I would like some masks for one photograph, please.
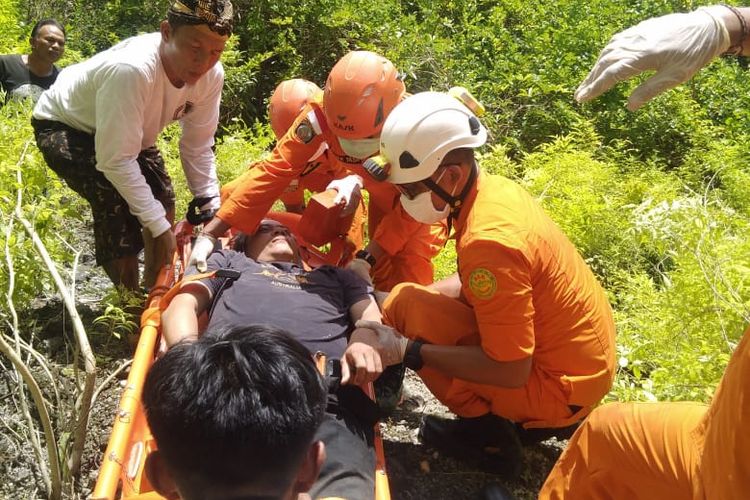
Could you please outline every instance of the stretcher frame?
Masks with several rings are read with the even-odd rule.
[[[156,500],[164,498],[155,491],[145,472],[148,456],[158,448],[147,423],[141,401],[142,391],[146,376],[156,357],[158,344],[161,340],[160,327],[162,301],[167,293],[179,280],[189,255],[193,227],[184,220],[175,227],[178,249],[170,265],[162,269],[147,299],[147,307],[141,315],[140,335],[127,380],[123,390],[106,450],[104,454],[94,490],[90,498],[94,500]],[[376,459],[374,500],[390,500],[390,490],[386,467],[381,429],[378,421],[374,426],[374,450]],[[318,264],[331,259],[311,246],[304,246],[304,241],[298,241],[307,251],[307,258]],[[368,384],[364,389],[370,398],[374,399],[374,390],[372,384]],[[343,254],[336,257],[340,264],[351,257]],[[283,223],[294,222],[285,215],[274,219],[282,218]],[[228,242],[224,237],[223,244]]]

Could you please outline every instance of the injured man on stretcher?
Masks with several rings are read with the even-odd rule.
[[[341,359],[341,386],[330,394],[325,418],[314,439],[324,442],[327,457],[317,481],[310,492],[312,498],[335,497],[354,499],[373,498],[375,462],[373,443],[373,426],[377,418],[377,407],[358,386],[373,381],[389,364],[398,363],[401,338],[389,338],[370,329],[353,327],[358,320],[381,321],[380,311],[370,291],[370,285],[351,271],[330,266],[322,266],[311,271],[305,270],[300,260],[298,244],[288,228],[274,220],[264,219],[253,235],[236,237],[234,250],[217,250],[207,261],[209,275],[190,281],[184,280],[179,291],[162,315],[162,335],[169,348],[177,343],[196,340],[200,334],[199,319],[204,312],[208,314],[208,329],[231,328],[239,325],[266,324],[289,331],[313,353],[322,352],[327,359]],[[195,268],[187,270],[186,275],[195,274]]]

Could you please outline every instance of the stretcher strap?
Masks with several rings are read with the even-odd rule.
[[[171,301],[180,291],[183,284],[208,278],[221,277],[225,278],[225,284],[227,279],[233,281],[239,278],[241,272],[231,269],[218,269],[212,271],[185,276],[164,294],[159,303],[159,308],[162,312],[167,308]],[[222,286],[223,291],[224,286]]]
[[[185,277],[179,281],[166,292],[160,300],[159,304],[159,308],[162,312],[167,308],[169,304],[174,297],[180,290],[183,283],[195,281],[201,279],[213,277],[217,271],[212,271],[210,272],[202,273]]]

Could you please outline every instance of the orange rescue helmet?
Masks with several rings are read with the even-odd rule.
[[[329,74],[324,91],[323,107],[328,124],[335,135],[341,138],[358,140],[378,136],[387,116],[403,97],[405,89],[402,79],[393,63],[384,57],[370,51],[352,51],[341,58],[334,66]]]
[[[306,104],[321,94],[322,90],[314,83],[304,79],[289,79],[281,82],[276,88],[270,98],[269,103],[269,116],[270,124],[276,138],[278,139],[285,134]]]

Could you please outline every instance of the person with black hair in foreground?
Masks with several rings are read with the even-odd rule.
[[[39,20],[32,29],[29,40],[32,51],[28,54],[16,54],[0,55],[0,86],[5,92],[5,102],[14,99],[30,98],[35,102],[44,90],[50,88],[57,78],[59,70],[55,63],[63,56],[66,40],[66,33],[64,27],[53,18]]]
[[[325,459],[325,446],[315,435],[324,418],[327,390],[308,350],[284,330],[264,325],[252,325],[208,332],[195,342],[182,342],[155,362],[145,381],[143,397],[148,423],[159,447],[147,463],[147,473],[157,492],[170,499],[294,499],[311,488]]]

